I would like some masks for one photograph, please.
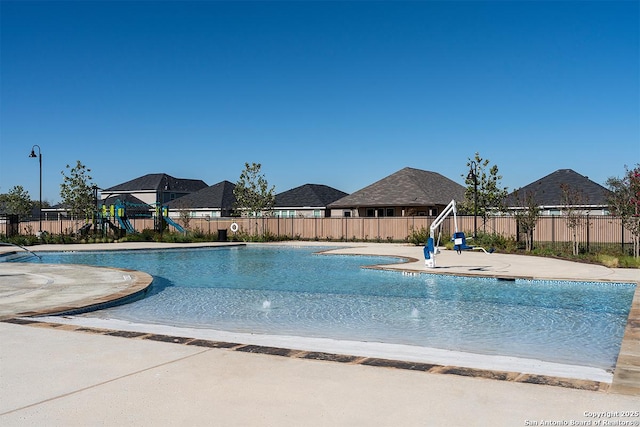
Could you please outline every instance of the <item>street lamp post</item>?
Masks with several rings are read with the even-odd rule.
[[[39,233],[42,233],[42,157],[41,150],[39,145],[34,145],[29,156],[30,158],[34,158],[38,157],[39,161]],[[36,156],[35,150],[36,146],[38,150],[38,154]]]
[[[477,187],[478,183],[477,178],[477,165],[475,161],[470,161],[470,170],[467,179],[472,179],[474,186],[474,235],[473,233],[474,240],[477,236]]]
[[[98,226],[99,226],[100,212],[98,202],[98,195],[99,187],[95,184],[92,186],[94,202],[94,206],[95,210],[93,215],[94,227],[94,234],[97,234]],[[103,229],[102,228],[102,224],[100,224],[101,232],[101,236],[104,237]]]

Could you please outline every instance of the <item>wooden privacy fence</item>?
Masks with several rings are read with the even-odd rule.
[[[315,240],[406,241],[413,231],[428,230],[435,217],[412,216],[410,217],[378,217],[284,218],[190,218],[188,230],[212,234],[222,230],[227,230],[228,237],[232,238],[231,224],[238,224],[239,231],[251,234],[261,234],[267,232],[273,235],[292,239]],[[584,217],[584,224],[576,228],[577,240],[581,245],[602,244],[616,244],[625,245],[632,244],[632,234],[623,228],[620,218],[609,216]],[[569,227],[567,218],[560,216],[546,216],[539,219],[533,234],[533,242],[558,243],[569,243],[573,241],[573,230]],[[477,222],[478,231],[523,240],[514,217],[501,216],[489,218],[484,224],[479,216]],[[42,229],[52,234],[70,234],[75,232],[86,222],[73,220],[42,220]],[[469,236],[474,233],[474,216],[457,216],[458,228]],[[40,228],[38,219],[20,222],[17,232],[21,235],[34,234]],[[130,222],[136,231],[154,228],[154,219],[131,218]],[[448,217],[443,223],[443,240],[447,240],[454,231],[453,217]],[[0,220],[0,235],[7,235],[8,222]]]

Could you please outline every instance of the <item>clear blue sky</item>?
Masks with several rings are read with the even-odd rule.
[[[477,152],[499,167],[503,185],[512,191],[559,169],[570,168],[603,185],[608,177],[624,175],[624,166],[640,163],[640,1],[535,1],[295,2],[137,1],[1,2],[0,194],[20,184],[38,200],[38,161],[27,157],[35,143],[41,147],[43,157],[43,199],[57,204],[63,169],[79,160],[91,170],[96,185],[106,188],[149,173],[166,173],[178,178],[203,179],[209,186],[224,180],[237,181],[246,161],[260,163],[265,177],[278,193],[307,183],[324,184],[351,193],[407,166],[437,172],[462,184],[467,160]]]

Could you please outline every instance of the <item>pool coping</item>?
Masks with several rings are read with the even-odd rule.
[[[391,368],[406,369],[434,373],[454,374],[498,380],[541,384],[594,391],[605,391],[615,393],[640,396],[640,281],[600,278],[589,280],[582,278],[562,278],[548,280],[559,280],[636,283],[636,287],[621,346],[611,383],[505,371],[498,371],[425,363],[327,353],[321,353],[318,359],[332,361],[349,361],[348,363]],[[2,322],[33,326],[46,327],[127,337],[131,332],[54,323],[49,321],[42,322],[26,318],[86,311],[144,295],[153,281],[150,275],[142,272],[133,272],[148,276],[151,280],[139,280],[136,288],[128,292],[109,293],[84,305],[62,306],[40,310],[36,309],[0,318]],[[479,277],[488,277],[510,279],[525,279],[546,280],[532,275],[523,275],[474,271],[470,273],[441,269],[425,270],[419,258],[411,255],[391,253],[386,250],[362,250],[379,244],[356,245],[347,243],[341,250],[353,255],[365,255],[388,256],[402,259],[402,263],[380,266],[364,266],[362,267],[403,272],[409,274],[448,274]],[[196,339],[166,335],[145,333],[131,338],[152,339],[183,344],[226,348],[241,351],[301,358],[313,358],[313,352],[303,350]],[[104,248],[94,246],[83,250],[156,250],[181,248],[186,249],[226,246],[244,246],[244,243],[235,244],[173,245],[132,247],[122,248],[112,244]],[[296,241],[288,243],[300,246],[315,246],[309,243]],[[316,246],[337,246],[319,241]],[[41,251],[61,251],[60,247]]]

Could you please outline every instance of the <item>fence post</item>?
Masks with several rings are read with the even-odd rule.
[[[586,243],[586,252],[589,253],[590,251],[590,225],[589,216],[587,212],[587,217],[586,226],[587,230],[586,235],[587,242]]]
[[[343,236],[340,237],[345,240],[346,240],[346,236],[348,235],[348,218],[345,217],[343,233]]]

